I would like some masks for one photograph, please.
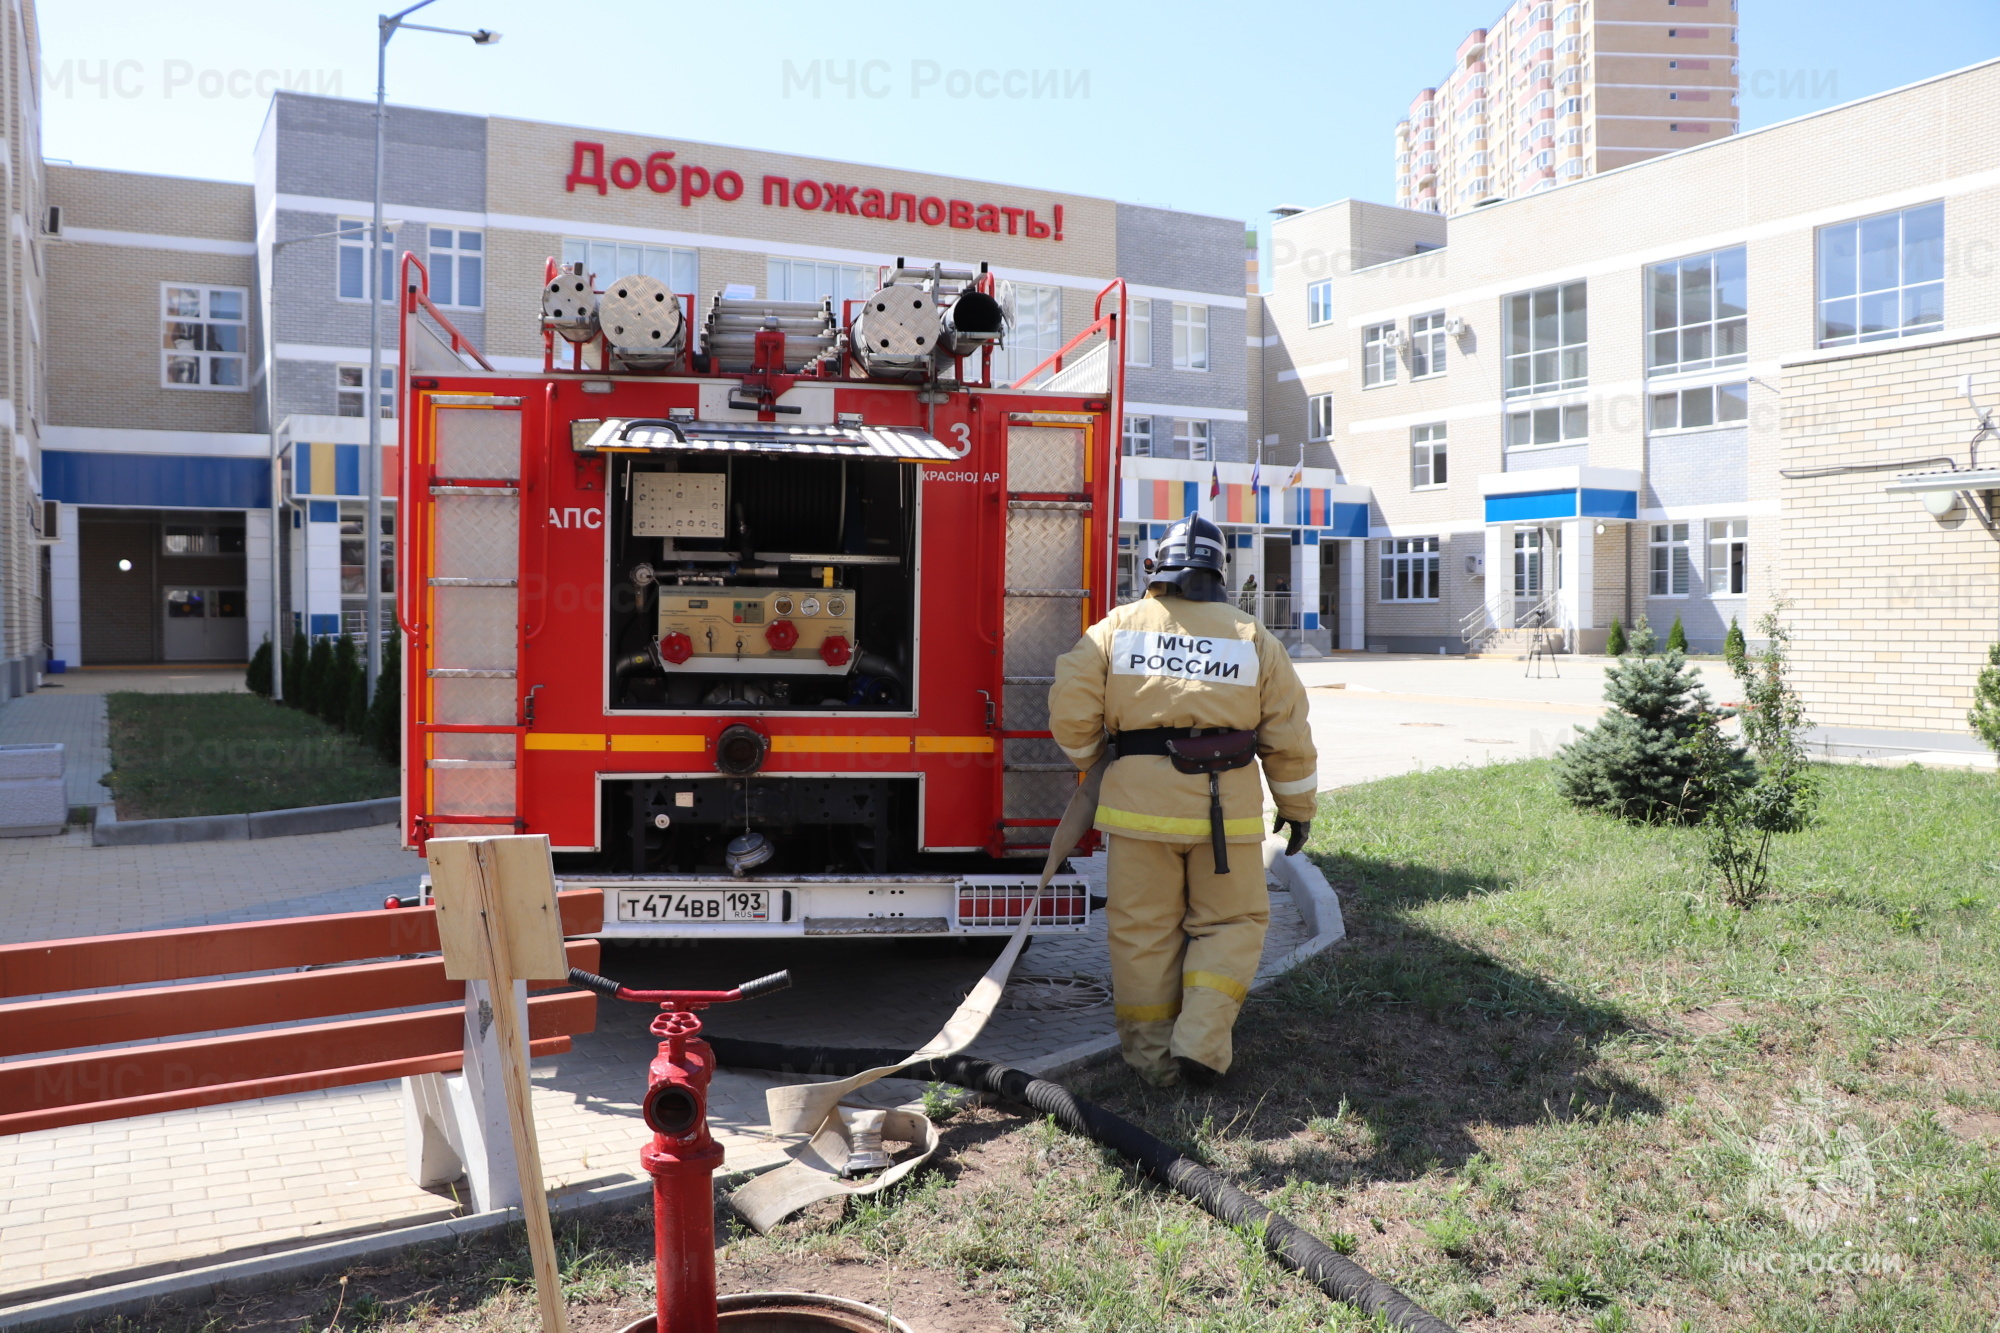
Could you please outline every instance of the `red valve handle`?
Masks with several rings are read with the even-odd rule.
[[[767,642],[774,652],[789,652],[798,642],[798,632],[796,626],[789,620],[782,619],[772,623],[766,628],[765,635]]]
[[[593,991],[605,997],[638,1003],[670,1005],[682,1008],[691,1008],[755,998],[791,986],[789,970],[758,978],[726,991],[648,991],[629,988],[607,978],[573,967],[567,975],[570,983]]]
[[[659,639],[659,654],[665,661],[675,665],[684,664],[693,654],[693,645],[689,636],[680,632],[672,632]]]

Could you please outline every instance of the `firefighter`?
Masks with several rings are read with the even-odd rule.
[[[1292,854],[1303,846],[1315,808],[1316,762],[1305,693],[1283,645],[1252,616],[1229,604],[1224,585],[1222,532],[1205,518],[1191,516],[1171,528],[1151,563],[1145,599],[1115,608],[1058,661],[1050,696],[1051,732],[1070,760],[1084,770],[1108,759],[1093,823],[1108,838],[1108,928],[1117,1027],[1125,1060],[1153,1085],[1210,1084],[1231,1067],[1233,1025],[1259,965],[1269,914],[1263,857],[1262,801],[1253,761],[1260,759]]]

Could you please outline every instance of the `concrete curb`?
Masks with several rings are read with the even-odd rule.
[[[352,1237],[327,1243],[58,1296],[0,1309],[0,1331],[7,1333],[56,1333],[84,1320],[148,1314],[159,1303],[187,1304],[268,1289],[392,1252],[480,1235],[521,1220],[519,1209],[506,1209]],[[1312,936],[1259,972],[1251,993],[1265,991],[1286,972],[1346,937],[1338,898],[1316,866],[1304,856],[1283,856],[1284,839],[1273,836],[1263,845],[1267,868],[1289,891]],[[1018,1067],[1042,1079],[1059,1080],[1116,1060],[1120,1047],[1114,1034],[1019,1063]],[[563,1216],[584,1216],[632,1205],[651,1197],[652,1180],[638,1179],[550,1197],[552,1211]],[[311,814],[373,806],[397,807],[395,799],[270,813]],[[127,827],[190,821],[144,821]],[[238,836],[280,836],[248,833]]]
[[[385,1231],[36,1301],[0,1310],[0,1329],[13,1333],[55,1333],[82,1321],[147,1315],[162,1301],[179,1305],[265,1290],[393,1251],[478,1236],[521,1220],[521,1210],[508,1208],[392,1231]],[[649,1177],[550,1197],[551,1210],[558,1216],[585,1216],[633,1205],[650,1198],[652,1183]]]
[[[401,797],[390,797],[373,800],[240,814],[129,821],[118,821],[112,803],[99,804],[92,832],[92,846],[156,845],[213,841],[233,841],[332,832],[397,822],[400,817]]]

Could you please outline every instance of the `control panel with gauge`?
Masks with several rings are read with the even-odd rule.
[[[679,668],[712,672],[726,663],[729,671],[762,674],[846,674],[856,651],[854,593],[843,587],[791,588],[711,586],[661,587],[659,599],[657,654],[669,673]]]

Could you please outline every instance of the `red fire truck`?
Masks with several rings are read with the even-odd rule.
[[[1111,602],[1116,568],[1117,433],[1122,399],[1123,283],[1104,288],[1087,329],[1014,385],[993,383],[993,356],[1009,331],[1011,290],[985,268],[887,263],[867,300],[762,301],[724,292],[701,303],[644,274],[609,280],[549,261],[544,274],[541,371],[494,370],[430,300],[425,266],[403,256],[397,613],[403,634],[405,841],[519,831],[548,835],[565,887],[604,890],[606,937],[998,935],[1017,926],[1076,775],[1046,730],[1051,664]],[[1080,879],[1064,874],[1035,907],[1038,933],[1083,930],[1090,906]]]

